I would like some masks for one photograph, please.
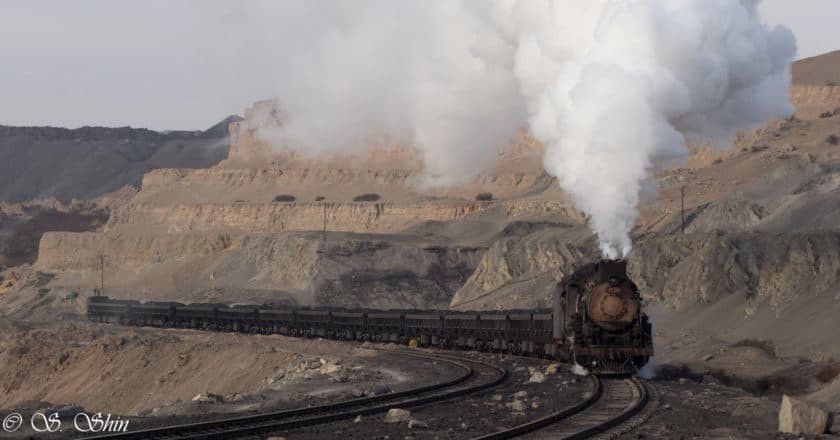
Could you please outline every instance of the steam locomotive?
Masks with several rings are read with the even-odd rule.
[[[87,306],[87,316],[91,321],[131,325],[201,329],[205,330],[243,332],[350,340],[404,343],[445,348],[473,349],[542,357],[577,363],[598,374],[632,374],[646,363],[653,353],[651,327],[647,317],[641,310],[641,300],[637,286],[627,277],[625,261],[605,261],[585,265],[561,281],[554,293],[553,309],[466,312],[443,310],[390,310],[315,308],[264,305],[184,304],[173,302],[146,302],[111,299],[105,296],[90,296]]]

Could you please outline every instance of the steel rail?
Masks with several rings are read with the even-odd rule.
[[[513,438],[533,433],[533,438],[547,438],[559,440],[576,440],[587,439],[606,432],[631,418],[642,410],[649,400],[649,394],[645,384],[635,378],[615,379],[606,378],[602,380],[594,376],[590,376],[594,389],[585,400],[569,406],[549,415],[511,428],[474,438],[473,440],[497,440]]]

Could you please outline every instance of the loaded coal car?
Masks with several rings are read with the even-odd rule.
[[[110,299],[106,296],[92,296],[88,298],[87,311],[87,315],[89,320],[96,322],[120,324],[130,324],[129,319],[132,307],[137,305],[141,302],[134,300],[122,300]]]
[[[220,329],[226,331],[242,332],[247,333],[254,333],[258,332],[259,320],[259,306],[238,304],[227,307],[218,309],[218,324]]]
[[[483,349],[498,352],[508,352],[513,343],[508,336],[510,322],[508,313],[498,312],[482,312],[479,317],[481,323],[478,334],[478,349]]]
[[[641,297],[637,287],[627,276],[625,260],[605,260],[585,265],[563,279],[554,295],[553,332],[558,348],[569,352],[559,354],[558,358],[568,358],[593,371],[602,374],[622,374],[633,373],[646,363],[653,354],[652,331],[649,319],[642,311]]]
[[[308,309],[298,309],[295,313],[295,327],[296,335],[314,337],[326,337],[331,326],[331,319],[330,312],[326,310]]]
[[[478,313],[451,312],[444,315],[443,326],[443,334],[447,341],[455,348],[475,348],[477,345],[477,338],[481,324]]]
[[[366,318],[364,313],[360,311],[342,310],[331,311],[331,327],[329,335],[331,338],[349,340],[359,340],[363,339],[365,332],[365,328]]]
[[[399,311],[369,311],[365,313],[366,321],[366,331],[364,339],[379,342],[405,342],[405,314]]]
[[[410,340],[414,340],[418,345],[425,346],[439,346],[443,344],[445,340],[443,336],[443,324],[446,311],[426,311],[413,310],[404,313],[405,336]]]
[[[176,311],[179,320],[180,320],[190,328],[205,330],[219,330],[219,324],[220,320],[219,309],[226,309],[227,305],[221,304],[203,303],[180,306]]]
[[[282,308],[264,308],[259,310],[258,318],[260,331],[267,334],[274,333],[289,335],[294,327],[295,319],[295,309],[284,305]]]
[[[131,305],[130,313],[128,314],[129,324],[185,328],[189,327],[188,322],[180,319],[176,314],[179,307],[183,307],[184,304],[173,302],[159,302],[147,301]]]

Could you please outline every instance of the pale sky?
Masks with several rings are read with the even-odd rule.
[[[792,29],[797,37],[799,49],[799,59],[833,51],[840,50],[840,39],[837,30],[840,25],[840,0],[762,0],[761,11],[769,24],[783,24]]]
[[[88,125],[145,127],[155,129],[205,129],[230,114],[239,114],[254,101],[271,97],[274,84],[282,80],[282,62],[266,37],[278,35],[271,18],[242,6],[249,2],[148,0],[140,1],[82,0],[0,0],[0,125],[53,125],[73,128]],[[836,30],[840,23],[840,0],[764,0],[761,8],[768,24],[783,23],[797,35],[800,58],[840,49]],[[297,34],[293,30],[283,33],[285,38],[294,39]]]

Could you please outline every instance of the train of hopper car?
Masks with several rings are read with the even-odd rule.
[[[628,278],[624,261],[603,260],[585,265],[563,279],[554,291],[552,309],[493,311],[410,310],[388,310],[317,308],[263,305],[185,304],[174,302],[146,302],[111,299],[105,296],[93,296],[88,299],[87,317],[93,321],[129,325],[186,328],[219,331],[243,332],[364,341],[404,343],[445,348],[474,349],[542,357],[577,363],[598,374],[630,374],[642,367],[653,354],[651,327],[647,316],[642,310],[642,301],[636,285]]]

